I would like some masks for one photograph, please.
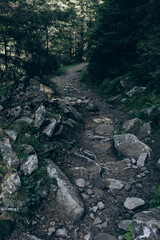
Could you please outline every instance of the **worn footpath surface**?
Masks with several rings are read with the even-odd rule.
[[[125,227],[122,220],[131,220],[135,213],[148,209],[150,202],[155,192],[158,173],[153,163],[154,158],[151,153],[151,160],[147,159],[146,162],[139,167],[137,165],[137,159],[128,154],[121,154],[115,151],[113,137],[121,132],[122,124],[126,121],[126,117],[122,109],[113,104],[110,104],[94,90],[90,89],[79,81],[81,71],[87,63],[83,63],[75,67],[70,68],[65,75],[52,78],[52,81],[56,83],[59,91],[65,96],[66,105],[71,106],[82,101],[86,103],[85,107],[78,107],[79,114],[75,113],[76,118],[79,123],[75,129],[68,132],[68,140],[66,141],[65,160],[58,165],[68,178],[71,183],[75,186],[84,208],[83,216],[75,222],[69,220],[64,212],[57,208],[56,201],[49,202],[45,204],[44,209],[39,210],[32,220],[32,224],[29,225],[28,229],[33,235],[38,237],[32,239],[51,239],[60,240],[64,238],[74,240],[92,240],[90,239],[101,240],[106,239],[110,240],[123,239],[122,235],[126,232],[124,230],[132,221],[125,222]],[[149,138],[150,145],[154,145],[154,141],[150,135]],[[140,146],[138,141],[137,149]],[[129,203],[131,197],[132,204]],[[128,148],[127,144],[124,148]]]

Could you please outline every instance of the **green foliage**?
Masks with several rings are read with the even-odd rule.
[[[28,176],[22,176],[22,192],[25,194],[26,198],[26,203],[28,208],[30,208],[34,207],[39,204],[39,202],[42,196],[42,191],[45,189],[49,190],[51,185],[52,181],[49,177],[44,167],[41,167],[41,168],[34,172],[32,175]]]
[[[14,82],[13,84],[13,82],[8,80],[8,79],[3,78],[2,80],[1,78],[0,87],[0,97],[5,96],[6,96],[13,87]]]
[[[126,231],[127,231],[124,236],[124,240],[133,240],[132,235],[133,228],[131,224],[130,224]]]
[[[137,93],[135,94],[131,97],[126,99],[126,100],[124,103],[124,107],[126,111],[127,112],[132,111],[132,117],[135,117],[140,118],[145,120],[143,121],[147,121],[151,123],[153,129],[159,129],[160,125],[160,112],[158,109],[160,105],[160,99],[159,95],[155,92],[155,93],[152,91],[145,91],[147,92]],[[145,109],[149,108],[152,107],[153,109],[150,115],[149,116],[142,111]]]
[[[151,208],[160,207],[160,185],[158,185],[155,195],[155,198],[151,200],[150,204],[151,206]]]

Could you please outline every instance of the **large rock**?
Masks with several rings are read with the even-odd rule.
[[[25,175],[29,175],[33,173],[32,172],[38,168],[38,159],[37,155],[30,155],[25,163],[21,166],[21,171],[22,169]]]
[[[55,129],[57,125],[57,123],[56,119],[52,119],[54,118],[50,119],[51,123],[43,130],[43,132],[47,137],[51,137],[52,136]]]
[[[96,240],[117,240],[117,238],[107,233],[100,233],[93,239]]]
[[[2,142],[0,142],[0,146],[2,155],[3,156],[3,160],[7,168],[9,169],[13,168],[16,169],[18,168],[20,163],[18,158],[16,154],[14,152],[10,143],[9,139],[6,139]]]
[[[40,106],[37,110],[35,114],[35,119],[34,123],[37,128],[40,128],[43,123],[45,119],[45,115],[46,111],[44,106],[42,106],[44,105]]]
[[[7,130],[5,131],[8,136],[14,141],[16,141],[16,140],[18,136],[18,132],[17,132],[13,130]]]
[[[52,161],[48,161],[47,164],[47,171],[50,177],[56,179],[57,183],[59,188],[56,195],[58,207],[62,209],[65,212],[66,216],[70,222],[71,221],[76,222],[80,220],[83,215],[84,211],[84,207],[82,202],[77,193],[76,190],[71,184],[66,176]]]
[[[160,226],[160,209],[154,208],[156,209],[151,209],[147,211],[140,212],[134,215],[132,223],[133,225],[133,233],[132,235],[133,239],[138,240],[140,239],[145,240],[159,240],[160,238],[160,230],[159,232]]]
[[[28,103],[36,105],[47,102],[48,101],[48,97],[46,93],[41,91],[28,91],[23,97],[23,101],[26,102],[30,102]]]
[[[151,150],[150,147],[145,144],[137,139],[137,137],[132,134],[123,134],[121,135],[115,135],[114,138],[114,143],[115,147],[123,156],[131,158],[138,159],[141,153],[147,153],[149,158],[150,158],[151,154]]]
[[[132,97],[135,93],[139,93],[145,91],[146,89],[146,87],[142,87],[136,86],[134,87],[129,91],[125,93],[128,97]]]
[[[5,194],[13,194],[13,193],[18,191],[19,190],[21,185],[21,181],[19,175],[16,173],[13,174],[4,181],[2,185],[2,193]]]
[[[141,206],[145,205],[145,201],[144,200],[140,198],[132,197],[133,198],[128,197],[125,201],[124,203],[124,207],[128,209],[129,210],[133,210]]]
[[[77,111],[76,108],[75,108],[71,106],[67,106],[66,109],[67,110],[69,111],[65,113],[68,113],[69,116],[79,121],[82,121],[83,119],[83,118],[82,114]]]

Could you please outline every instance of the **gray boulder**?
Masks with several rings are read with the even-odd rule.
[[[129,210],[133,210],[141,206],[145,205],[145,201],[144,200],[140,198],[132,197],[133,198],[128,197],[128,199],[127,197],[124,203],[124,207],[128,209]]]
[[[43,132],[47,137],[51,137],[52,136],[55,129],[57,125],[57,123],[56,119],[52,119],[54,118],[48,120],[52,121],[51,122],[43,131]]]
[[[156,208],[155,209],[151,209],[147,211],[140,212],[134,215],[132,223],[133,225],[133,233],[132,235],[133,239],[138,240],[140,239],[145,240],[159,240],[160,238],[160,230],[159,232],[160,226],[160,209]]]
[[[24,122],[30,124],[34,121],[30,118],[25,116],[23,117],[22,117],[16,120],[16,122]]]
[[[25,175],[29,175],[33,173],[32,172],[38,168],[38,159],[37,155],[30,155],[25,163],[21,166],[21,171],[22,169]]]
[[[2,193],[5,194],[12,194],[16,192],[20,189],[21,183],[21,181],[19,175],[16,173],[13,174],[4,181],[2,185]]]
[[[20,163],[19,164],[19,160],[17,156],[14,152],[10,143],[9,139],[6,139],[2,142],[0,142],[0,147],[3,158],[3,160],[7,168],[9,169],[13,168],[16,169],[18,168]]]
[[[77,193],[75,188],[71,184],[66,176],[52,161],[48,161],[47,164],[47,171],[50,177],[56,179],[59,189],[58,189],[56,197],[57,199],[58,208],[62,209],[66,214],[66,216],[70,222],[71,221],[76,222],[80,220],[84,212],[84,207],[82,202]]]
[[[5,131],[8,136],[14,141],[16,141],[16,140],[18,136],[18,132],[17,132],[13,130],[7,130]]]
[[[46,111],[44,106],[42,106],[44,105],[40,106],[37,110],[35,114],[35,119],[34,123],[37,128],[40,128],[43,123],[45,119],[45,115]]]
[[[115,147],[123,156],[131,158],[138,159],[141,153],[147,153],[149,158],[150,158],[151,154],[151,150],[149,146],[148,146],[142,142],[138,140],[136,136],[132,134],[124,134],[120,135],[115,135],[114,138],[114,143]]]
[[[25,102],[28,102],[33,104],[36,105],[43,103],[48,102],[48,97],[46,93],[42,91],[28,91],[28,93],[27,91],[25,95],[24,95],[22,100]]]
[[[67,110],[69,111],[65,113],[69,113],[67,114],[74,119],[79,120],[77,121],[82,121],[83,119],[83,118],[82,114],[77,111],[76,108],[75,108],[72,106],[67,106],[66,109]]]
[[[128,97],[131,97],[136,93],[142,92],[146,90],[146,87],[142,87],[136,86],[134,87],[129,91],[125,93]]]

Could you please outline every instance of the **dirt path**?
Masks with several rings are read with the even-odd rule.
[[[125,118],[123,111],[108,103],[93,90],[80,83],[79,78],[82,70],[87,64],[83,63],[75,67],[70,68],[65,75],[53,78],[53,80],[57,85],[60,92],[67,96],[78,99],[88,101],[88,106],[83,114],[84,127],[82,131],[75,133],[74,140],[76,140],[76,145],[69,155],[65,162],[66,166],[66,174],[76,186],[76,179],[83,179],[86,185],[78,188],[79,193],[83,199],[85,204],[86,210],[83,220],[78,224],[76,229],[70,231],[70,239],[79,240],[85,239],[88,240],[93,239],[99,232],[109,233],[115,236],[122,235],[125,231],[118,229],[118,223],[122,220],[127,219],[131,219],[136,211],[129,211],[124,208],[124,202],[127,197],[138,197],[146,200],[146,205],[140,209],[147,209],[149,204],[149,200],[155,190],[152,186],[156,181],[151,174],[152,170],[145,167],[142,169],[137,169],[130,159],[124,159],[123,162],[121,157],[115,155],[113,144],[112,136],[117,133],[117,129],[121,126]],[[102,238],[94,238],[99,240]]]

